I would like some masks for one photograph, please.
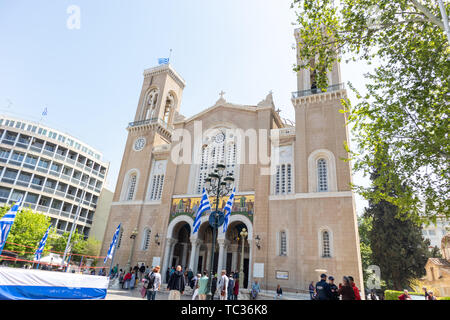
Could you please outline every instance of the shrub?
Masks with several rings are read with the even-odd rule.
[[[437,300],[450,300],[450,297],[437,297]]]
[[[385,300],[398,300],[398,296],[399,296],[404,293],[402,291],[386,290],[384,294],[385,294]],[[413,295],[424,296],[424,293],[413,292],[409,292],[410,295]]]

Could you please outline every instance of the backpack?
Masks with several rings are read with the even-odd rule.
[[[144,286],[146,289],[150,289],[153,290],[153,288],[155,281],[156,276],[155,276],[153,272],[151,274],[146,276],[147,281],[144,285]]]

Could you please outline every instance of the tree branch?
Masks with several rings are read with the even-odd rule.
[[[444,25],[442,21],[441,21],[435,16],[424,6],[417,0],[410,0],[416,8],[418,10],[424,14],[428,19],[431,22],[436,25],[444,31],[445,31]]]

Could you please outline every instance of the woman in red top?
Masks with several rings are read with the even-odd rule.
[[[399,296],[398,297],[399,300],[412,300],[410,294],[409,296],[408,290],[405,289],[403,294]]]
[[[125,275],[123,280],[125,285],[125,289],[129,289],[129,286],[132,275],[131,272],[131,268],[130,271]]]
[[[234,300],[237,300],[237,298],[239,294],[239,279],[237,278],[235,278],[235,282],[233,292],[233,296]]]

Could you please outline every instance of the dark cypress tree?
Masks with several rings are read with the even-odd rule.
[[[410,219],[404,218],[400,219],[397,214],[399,209],[394,205],[384,200],[377,201],[374,199],[369,198],[369,206],[365,211],[364,216],[372,218],[372,227],[369,232],[368,236],[372,251],[371,258],[372,264],[380,266],[381,277],[386,283],[388,287],[398,290],[402,290],[409,287],[410,281],[421,277],[426,273],[424,268],[428,258],[431,254],[428,249],[428,245],[422,235],[420,224]],[[377,174],[377,170],[389,170],[388,160],[382,167],[374,168],[371,178],[373,182]],[[373,186],[374,190],[378,187]],[[395,197],[394,193],[390,196]],[[395,178],[394,172],[392,177]]]

